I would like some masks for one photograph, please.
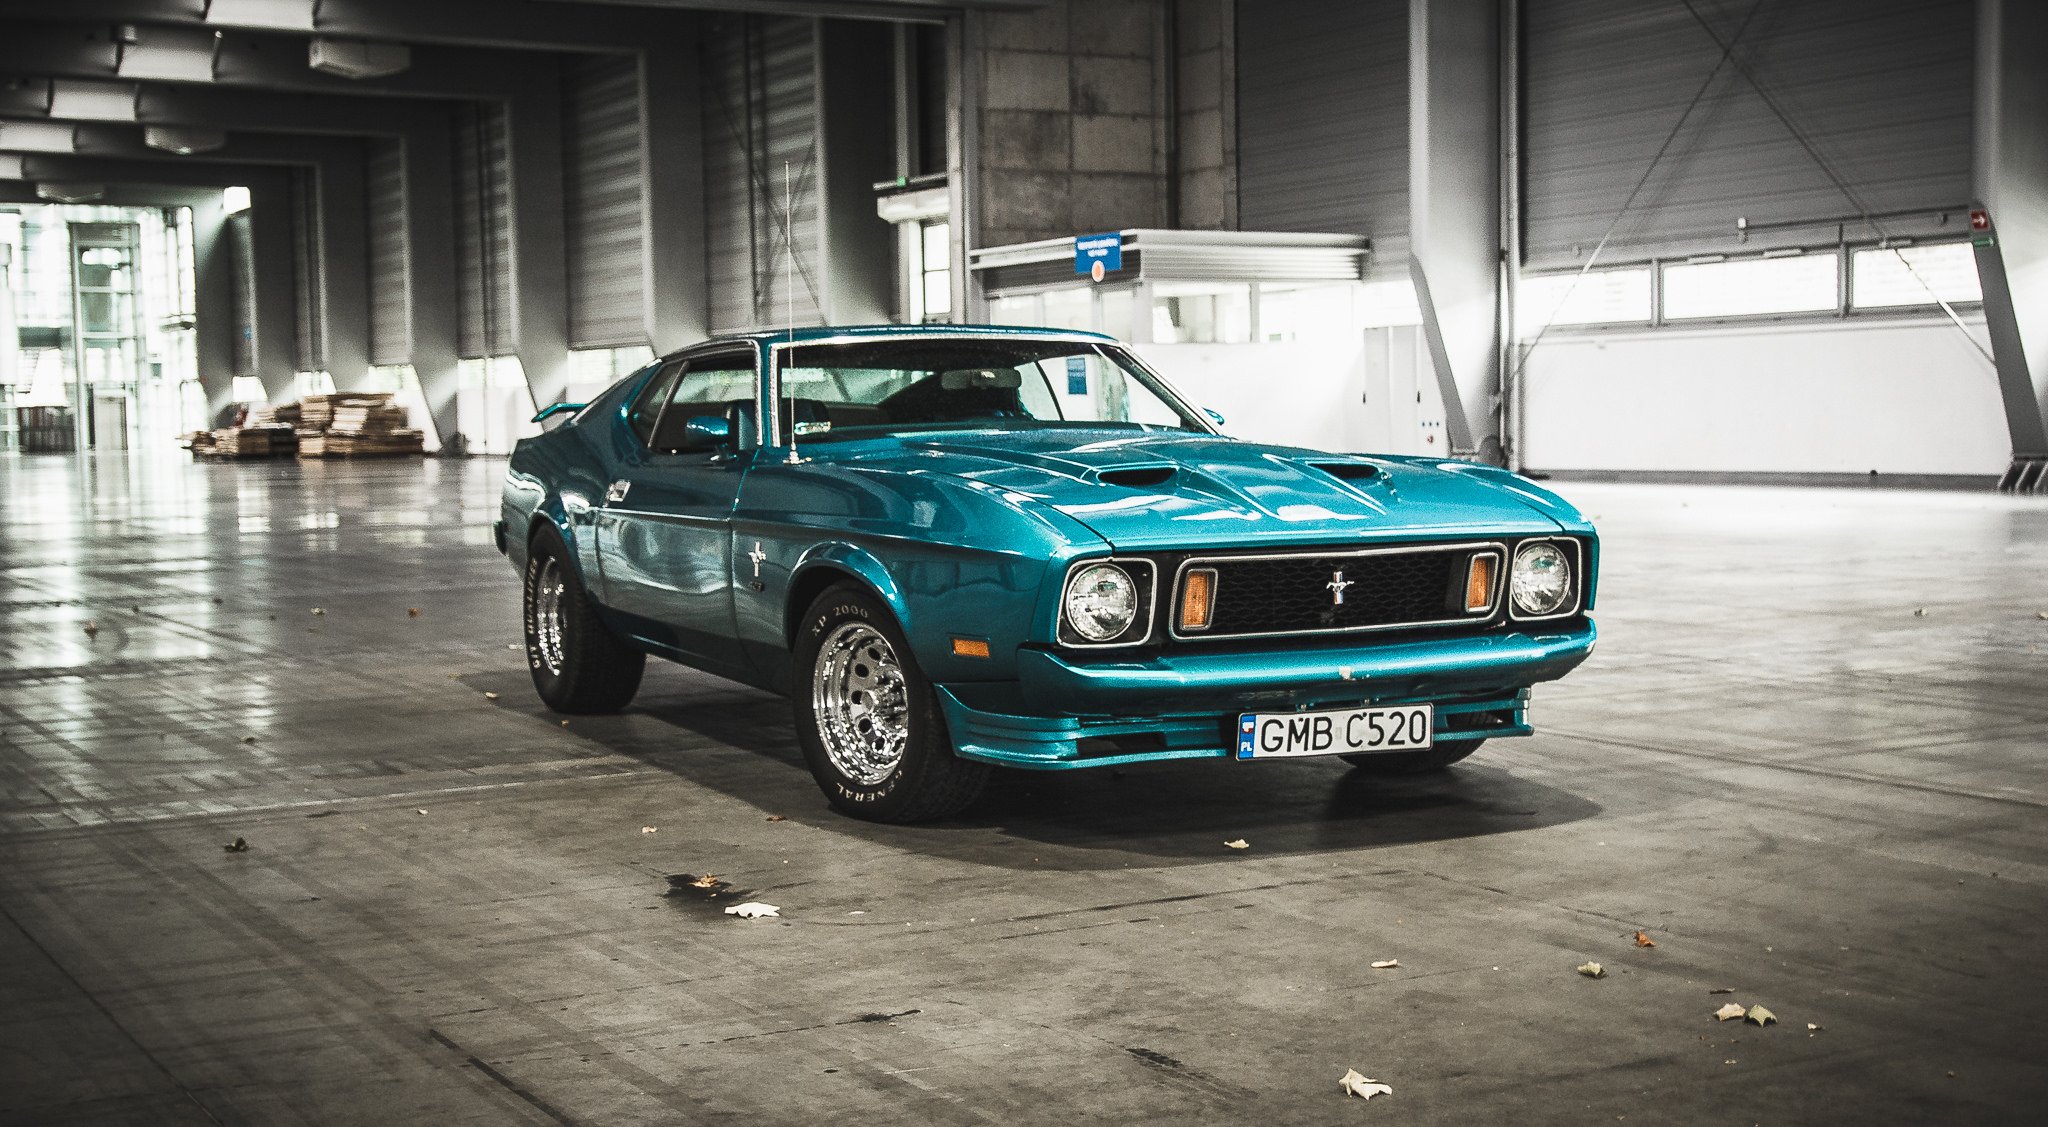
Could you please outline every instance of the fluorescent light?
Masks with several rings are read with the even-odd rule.
[[[239,214],[251,208],[251,196],[249,188],[245,186],[230,186],[222,189],[222,204],[225,212],[229,215]]]

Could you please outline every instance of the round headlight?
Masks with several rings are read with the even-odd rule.
[[[1093,642],[1105,642],[1118,636],[1131,627],[1138,610],[1138,592],[1136,584],[1124,569],[1113,564],[1099,563],[1082,568],[1068,585],[1064,608],[1067,622],[1081,637]]]
[[[1568,557],[1556,544],[1545,542],[1526,544],[1516,552],[1511,576],[1511,596],[1516,610],[1527,616],[1543,616],[1554,614],[1567,604],[1572,594],[1571,566]]]

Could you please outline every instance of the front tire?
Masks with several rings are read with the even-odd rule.
[[[1339,757],[1361,773],[1380,776],[1414,775],[1443,770],[1475,753],[1485,742],[1484,738],[1439,743],[1429,749],[1409,752],[1370,754],[1346,754]]]
[[[978,797],[990,773],[990,766],[955,755],[934,695],[893,615],[877,597],[850,585],[838,585],[825,591],[806,612],[796,640],[795,663],[798,679],[792,694],[799,740],[806,762],[828,800],[840,811],[865,820],[898,823],[935,820],[959,813]]]
[[[634,698],[644,673],[646,655],[615,636],[601,621],[596,606],[583,587],[564,540],[551,526],[533,536],[523,577],[524,628],[529,669],[538,695],[552,711],[574,714],[612,713],[623,709]]]

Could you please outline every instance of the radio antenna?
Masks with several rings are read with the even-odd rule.
[[[786,347],[784,351],[783,383],[789,384],[789,358],[793,350],[794,332],[794,242],[793,211],[793,174],[791,162],[785,160],[785,205],[783,221],[785,248],[785,271]],[[789,430],[787,463],[793,465],[802,462],[797,450],[798,422],[793,384],[785,388],[785,395],[788,405]]]

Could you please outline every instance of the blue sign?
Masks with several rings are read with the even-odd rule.
[[[1089,274],[1098,262],[1104,271],[1116,271],[1122,268],[1121,233],[1112,233],[1078,236],[1074,239],[1075,269],[1076,274]]]
[[[1082,356],[1071,356],[1066,359],[1067,377],[1067,391],[1069,395],[1088,395],[1086,358]]]

